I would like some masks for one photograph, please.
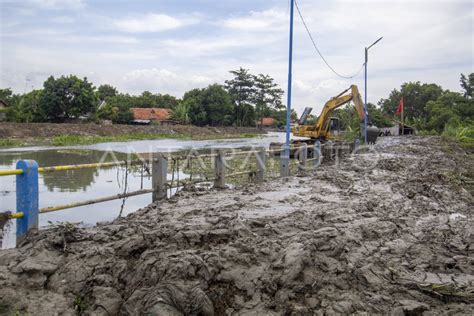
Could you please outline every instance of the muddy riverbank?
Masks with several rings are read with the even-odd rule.
[[[239,137],[245,137],[254,134],[261,134],[266,132],[264,130],[252,127],[201,127],[190,125],[103,125],[91,123],[77,124],[31,123],[18,123],[2,122],[0,125],[0,139],[4,140],[0,145],[5,146],[50,145],[66,145],[81,144],[81,140],[88,143],[93,143],[105,141],[114,141],[113,137],[117,137],[117,141],[126,141],[128,136],[131,140],[164,138],[197,139],[213,139]]]
[[[474,160],[456,145],[437,138],[409,137],[405,138],[385,137],[377,143],[375,152],[355,155],[337,165],[322,165],[316,172],[290,178],[288,182],[278,179],[236,190],[204,191],[191,187],[166,202],[153,204],[126,217],[91,228],[78,228],[65,222],[31,235],[19,248],[0,251],[0,313],[24,312],[41,315],[77,312],[94,315],[224,315],[305,315],[331,313],[349,314],[356,313],[407,315],[432,314],[474,314],[473,196]]]

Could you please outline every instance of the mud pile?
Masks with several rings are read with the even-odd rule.
[[[473,200],[472,191],[474,160],[454,144],[446,143],[438,138],[403,138],[387,137],[380,140],[373,152],[352,156],[336,165],[325,165],[308,175],[247,186],[241,189],[206,192],[190,187],[167,202],[154,204],[122,219],[86,229],[64,224],[30,235],[20,248],[0,252],[0,305],[5,313],[21,311],[39,315],[80,313],[98,315],[282,315],[389,313],[394,315],[443,314],[474,314]]]

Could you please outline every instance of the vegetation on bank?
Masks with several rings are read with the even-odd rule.
[[[418,135],[423,136],[436,136],[440,135],[444,138],[450,140],[459,142],[461,146],[470,151],[474,151],[474,125],[469,126],[465,126],[456,124],[447,124],[444,128],[441,134],[434,130],[424,130],[419,132]]]
[[[183,140],[204,140],[219,139],[242,138],[249,138],[258,137],[259,134],[248,133],[234,134],[226,134],[198,135],[178,133],[162,133],[158,134],[136,133],[127,134],[112,136],[92,136],[70,135],[59,135],[51,138],[17,139],[13,140],[9,139],[0,140],[0,147],[16,147],[36,145],[68,146],[83,145],[88,145],[107,142],[123,142],[145,140],[172,139]]]
[[[115,87],[105,84],[97,88],[86,78],[81,79],[73,75],[57,77],[50,76],[43,84],[43,88],[23,94],[13,94],[10,89],[0,89],[0,99],[4,101],[9,105],[6,113],[8,121],[21,122],[53,122],[60,123],[78,120],[86,120],[90,121],[109,120],[115,123],[129,123],[134,119],[130,108],[137,107],[147,108],[154,107],[173,109],[172,119],[183,124],[191,123],[197,126],[255,126],[258,120],[264,117],[273,117],[277,125],[283,125],[286,117],[286,111],[282,101],[283,92],[269,75],[259,74],[254,76],[246,69],[241,68],[230,72],[234,77],[223,84],[214,84],[202,89],[193,89],[185,93],[182,100],[170,95],[145,91],[140,95],[135,96],[119,92]]]
[[[18,140],[8,139],[0,139],[0,147],[18,147],[22,145],[22,141]]]
[[[399,90],[395,89],[391,92],[388,98],[379,100],[377,105],[368,103],[369,120],[377,127],[385,127],[394,126],[394,121],[400,121],[401,117],[396,112],[401,99],[404,99],[404,124],[414,127],[419,135],[437,135],[459,141],[463,146],[474,147],[474,72],[467,76],[461,74],[460,82],[461,86],[461,93],[443,89],[440,85],[417,82],[404,83]],[[333,111],[333,116],[339,117],[342,127],[349,137],[357,137],[359,130],[359,120],[355,109],[352,105]]]
[[[230,72],[233,77],[222,84],[214,84],[202,89],[193,89],[185,93],[182,99],[165,94],[154,93],[147,91],[135,96],[118,92],[116,88],[109,85],[102,85],[97,88],[85,78],[81,79],[73,75],[56,78],[51,76],[43,83],[43,88],[21,95],[12,93],[11,89],[0,89],[0,99],[8,104],[6,115],[8,120],[19,122],[67,122],[73,120],[99,121],[105,119],[118,123],[129,123],[133,118],[129,108],[134,107],[158,107],[173,109],[172,119],[183,124],[191,124],[199,126],[254,126],[258,120],[264,117],[272,117],[278,126],[284,125],[286,118],[286,109],[282,101],[283,91],[270,76],[262,74],[254,75],[246,69],[241,68]],[[401,119],[397,111],[400,100],[404,100],[404,112],[405,124],[416,128],[419,134],[440,135],[458,140],[464,144],[472,144],[472,131],[474,124],[474,72],[467,76],[460,74],[461,92],[446,90],[434,83],[406,82],[398,89],[394,89],[387,98],[380,99],[376,104],[368,103],[369,118],[372,124],[378,127],[392,126]],[[354,138],[360,135],[360,122],[354,106],[350,105],[335,110],[331,115],[339,117],[342,126],[348,136]],[[168,137],[169,135],[158,136],[129,135],[126,140],[146,139]],[[93,137],[89,139],[81,139],[82,143],[92,143],[102,141],[109,141],[109,138]],[[306,124],[312,124],[317,119],[317,115],[310,115]],[[3,140],[0,145],[11,146],[8,140]],[[64,139],[57,139],[53,143],[62,144]],[[291,119],[296,120],[297,114],[293,111]],[[174,137],[191,137],[188,135],[173,135]],[[126,136],[117,136],[120,142]]]

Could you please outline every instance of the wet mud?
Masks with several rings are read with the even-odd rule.
[[[166,202],[153,204],[126,217],[91,228],[81,228],[65,223],[31,234],[18,248],[0,251],[0,313],[24,312],[33,315],[142,315],[290,315],[363,314],[417,315],[474,314],[473,195],[474,159],[455,144],[431,137],[381,138],[373,150],[348,157],[337,164],[328,164],[294,177],[247,185],[239,189],[210,191],[189,187]]]

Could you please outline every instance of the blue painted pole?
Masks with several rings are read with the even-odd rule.
[[[364,73],[365,81],[365,90],[364,95],[365,99],[364,108],[365,113],[364,120],[364,143],[367,144],[367,136],[368,118],[368,114],[367,95],[367,73],[368,53],[368,48],[365,48],[365,69]]]
[[[293,40],[293,28],[294,6],[294,0],[291,0],[290,9],[290,19],[289,42],[289,51],[288,74],[287,102],[286,128],[286,136],[285,147],[283,153],[281,157],[281,175],[285,177],[285,176],[289,176],[289,167],[290,145],[290,134],[291,110],[291,103],[292,81],[292,62]]]
[[[38,228],[39,216],[39,200],[38,177],[38,165],[36,161],[32,160],[21,160],[16,163],[16,168],[23,170],[22,174],[16,176],[16,198],[17,212],[23,212],[24,214],[23,218],[18,218],[16,223],[17,227],[16,235],[18,244],[29,230]]]

